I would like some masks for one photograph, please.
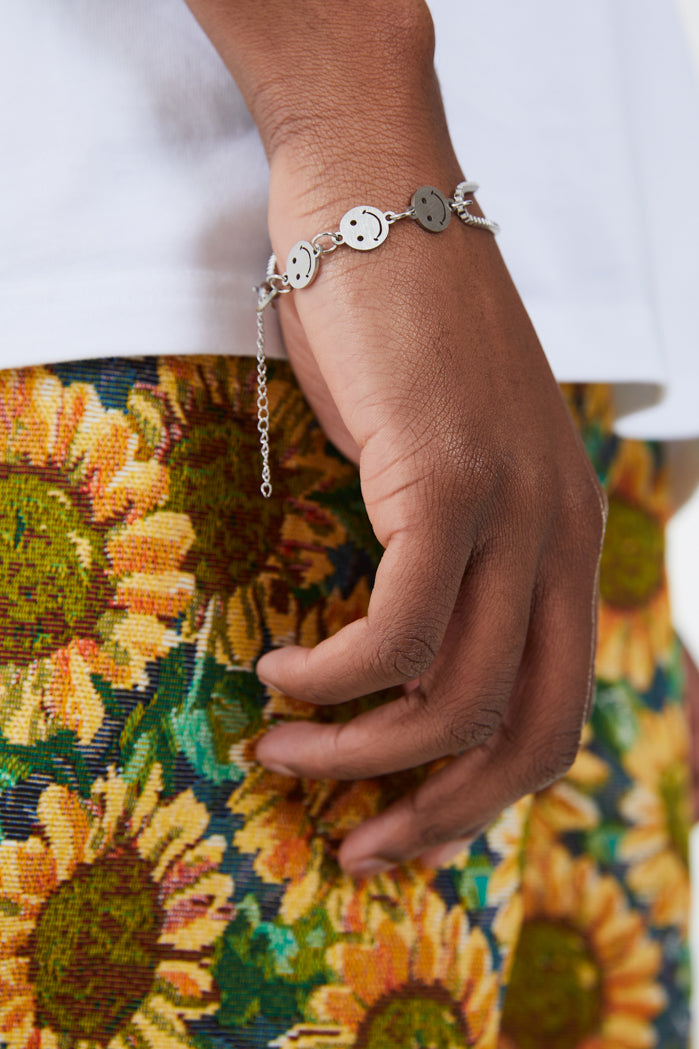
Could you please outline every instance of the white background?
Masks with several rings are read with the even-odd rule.
[[[668,537],[668,563],[676,626],[699,664],[699,489],[693,497],[671,521]],[[699,0],[675,0],[684,21],[693,52],[699,78]],[[696,410],[699,416],[699,403]],[[699,256],[699,244],[696,250]]]

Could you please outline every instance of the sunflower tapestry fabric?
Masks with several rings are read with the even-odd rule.
[[[564,393],[610,498],[609,530],[602,564],[597,703],[577,760],[564,780],[509,810],[449,866],[431,871],[416,863],[363,882],[341,875],[335,853],[346,831],[411,788],[426,770],[357,783],[299,781],[267,772],[254,761],[254,741],[279,718],[346,718],[386,695],[319,712],[260,685],[253,668],[264,650],[291,642],[312,645],[364,613],[380,551],[364,513],[356,471],[328,444],[283,362],[270,366],[271,441],[276,494],[260,498],[254,361],[216,358],[93,361],[0,373],[0,1047],[16,1049],[686,1049],[688,1034],[688,736],[682,708],[677,646],[670,628],[663,560],[664,472],[659,447],[612,437],[608,389],[570,386]]]

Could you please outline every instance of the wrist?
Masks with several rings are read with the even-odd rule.
[[[282,262],[294,242],[326,230],[337,230],[341,218],[350,208],[362,205],[399,213],[410,207],[412,195],[419,186],[432,185],[449,197],[463,176],[448,139],[436,148],[419,141],[413,130],[407,130],[404,137],[387,130],[385,139],[377,143],[370,154],[363,154],[350,133],[346,139],[342,136],[326,150],[300,148],[290,143],[279,149],[272,160],[269,205],[269,227],[273,248]]]
[[[248,104],[270,159],[283,147],[332,149],[333,131],[344,135],[342,129],[355,128],[363,131],[356,145],[360,153],[374,140],[381,137],[378,125],[429,127],[442,105],[433,66],[434,32],[429,10],[424,0],[304,0],[263,9],[256,0],[186,0],[228,66]]]
[[[385,139],[387,127],[402,137],[412,128],[426,134],[436,121],[443,122],[441,97],[433,65],[434,41],[432,19],[425,4],[400,0],[363,6],[345,1],[341,16],[325,29],[309,36],[301,52],[290,52],[284,76],[260,76],[249,102],[270,159],[282,148],[322,151],[331,161],[341,140],[351,140],[359,167]]]

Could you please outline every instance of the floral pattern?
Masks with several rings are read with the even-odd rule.
[[[360,1046],[372,1049],[400,1049],[407,1044],[445,1048],[464,1046],[481,1048],[493,1044],[498,1022],[498,981],[492,970],[491,952],[481,929],[470,930],[462,906],[448,907],[443,898],[423,883],[405,880],[379,897],[360,892],[365,906],[357,907],[351,890],[341,894],[349,897],[347,917],[339,922],[340,932],[355,933],[330,947],[327,958],[336,981],[317,988],[309,998],[308,1011],[318,1024],[316,1036],[308,1023],[298,1025],[274,1043],[280,1049],[291,1049],[301,1038],[306,1049],[331,1043],[345,1047]]]
[[[226,844],[219,834],[204,838],[210,815],[188,790],[163,803],[160,770],[155,764],[141,790],[110,769],[106,778],[96,780],[89,802],[53,783],[43,791],[37,807],[37,823],[27,840],[0,842],[1,985],[0,1030],[11,1049],[51,1049],[64,1043],[90,1049],[105,1045],[118,1049],[134,1044],[157,1047],[164,1044],[160,1034],[167,1031],[168,1045],[187,1046],[185,1021],[216,1010],[216,997],[208,964],[210,949],[232,915],[232,878],[218,870]]]
[[[180,566],[195,536],[185,515],[159,512],[168,495],[168,468],[142,450],[138,435],[124,414],[103,407],[91,386],[77,382],[65,388],[56,376],[41,368],[0,374],[0,728],[6,740],[21,747],[66,729],[75,733],[81,744],[90,744],[103,723],[104,709],[97,678],[123,687],[145,686],[147,663],[163,654],[173,641],[171,623],[192,600],[195,579]]]
[[[597,703],[577,760],[564,780],[512,807],[446,867],[431,871],[417,863],[356,883],[340,872],[335,856],[344,833],[419,782],[429,769],[356,783],[298,781],[263,770],[254,761],[254,742],[278,718],[342,718],[386,699],[385,694],[319,712],[261,685],[253,670],[261,653],[288,642],[313,644],[365,613],[380,551],[364,513],[356,471],[325,440],[285,363],[268,369],[274,499],[259,497],[254,361],[203,357],[85,362],[0,373],[0,1046],[4,1049],[429,1049],[679,1049],[687,1044],[687,744],[676,643],[670,630],[664,569],[665,472],[659,447],[615,439],[607,387],[567,386],[563,392],[610,498],[610,530],[602,564]]]
[[[644,692],[650,686],[658,664],[666,664],[670,657],[673,642],[664,554],[664,528],[667,516],[667,479],[665,473],[657,469],[653,445],[627,441],[622,443],[609,471],[608,484],[609,513],[600,573],[599,643],[597,654],[597,672],[600,678],[612,681],[624,678],[636,689]]]
[[[621,887],[611,875],[600,875],[589,857],[574,859],[559,845],[533,853],[523,886],[524,920],[502,1021],[503,1044],[529,1049],[546,1045],[548,1049],[567,1049],[571,1046],[583,1046],[587,1049],[614,1049],[618,1046],[642,1047],[653,1043],[650,1023],[665,1006],[665,995],[657,980],[661,961],[660,945],[649,938],[642,915],[629,909]]]
[[[649,903],[653,922],[660,926],[671,924],[685,929],[689,906],[689,854],[688,829],[690,822],[688,768],[688,739],[683,711],[675,705],[660,712],[644,711],[640,714],[639,735],[633,747],[624,757],[624,765],[634,784],[621,800],[621,811],[632,826],[621,844],[621,856],[631,863],[628,875],[629,883],[639,897]]]

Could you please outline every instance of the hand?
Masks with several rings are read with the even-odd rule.
[[[444,844],[468,840],[507,804],[561,775],[573,761],[592,691],[597,575],[604,523],[604,498],[492,236],[454,221],[443,234],[430,235],[407,221],[398,223],[377,252],[336,251],[312,286],[282,298],[280,312],[289,354],[304,391],[331,439],[359,464],[364,499],[375,533],[385,548],[367,615],[309,651],[292,647],[268,654],[257,664],[260,677],[291,695],[318,704],[338,703],[401,683],[406,695],[340,726],[299,722],[273,729],[258,743],[257,756],[265,765],[296,775],[350,779],[380,775],[453,754],[455,760],[426,779],[419,789],[348,834],[339,854],[344,870],[360,875],[421,855],[434,860]],[[431,20],[423,0],[314,0],[279,6],[265,18],[256,0],[187,0],[245,93],[271,160],[270,228],[274,250],[282,261],[295,241],[335,226],[348,207],[363,203],[399,209],[419,185],[432,184],[449,194],[462,176],[449,139],[434,71]]]
[[[266,655],[257,666],[262,679],[293,696],[318,704],[338,703],[391,685],[405,684],[405,697],[338,726],[299,722],[273,729],[258,745],[257,756],[268,767],[297,776],[352,779],[385,774],[453,754],[455,760],[416,791],[348,835],[339,857],[348,872],[363,875],[418,855],[437,860],[440,844],[470,839],[507,804],[564,774],[575,756],[592,689],[597,573],[604,523],[604,499],[528,319],[490,235],[453,221],[446,233],[431,236],[409,222],[397,223],[383,247],[369,254],[343,249],[324,262],[316,284],[284,297],[280,309],[289,355],[310,402],[335,444],[358,459],[367,512],[384,551],[367,615],[310,651],[292,647]],[[294,240],[329,227],[328,191],[304,182],[304,159],[296,157],[273,162],[271,221],[275,247],[283,259]],[[368,193],[358,172],[333,205],[335,220],[355,202],[400,208],[411,193],[394,187]],[[431,180],[445,192],[455,185],[459,172],[430,169]]]

